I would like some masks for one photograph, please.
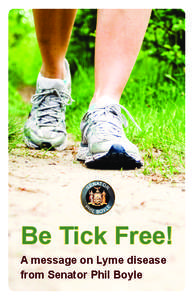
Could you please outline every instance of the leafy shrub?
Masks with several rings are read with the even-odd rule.
[[[95,40],[96,18],[97,10],[95,9],[79,9],[77,12],[76,18],[72,32],[72,34],[70,44],[68,50],[67,56],[69,61],[71,65],[71,70],[73,74],[76,69],[77,71],[77,65],[78,63],[82,65],[84,67],[88,67],[89,65],[93,65],[94,59]]]
[[[9,59],[8,63],[9,83],[16,87],[21,84],[26,85],[35,85],[36,81],[37,75],[39,71],[41,63],[41,58],[35,33],[33,19],[31,10],[14,9],[9,12],[8,20],[9,30]]]
[[[144,41],[142,49],[144,51],[150,56],[156,57],[159,61],[163,61],[169,65],[169,70],[172,76],[178,71],[180,73],[184,73],[185,57],[185,12],[181,9],[153,9],[152,13],[147,31],[145,35]]]

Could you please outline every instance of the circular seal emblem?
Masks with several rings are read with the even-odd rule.
[[[113,190],[110,185],[105,182],[101,181],[93,181],[89,183],[83,188],[81,195],[81,201],[83,206],[88,212],[92,214],[99,215],[103,214],[107,212],[111,209],[114,204],[115,199],[115,195]]]

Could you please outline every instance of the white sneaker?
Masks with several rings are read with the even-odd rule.
[[[135,124],[141,130],[127,110],[119,104],[109,104],[102,107],[96,107],[93,109],[89,109],[87,113],[84,116],[81,123],[82,141],[77,155],[77,159],[85,162],[86,166],[90,168],[111,169],[133,169],[142,167],[143,165],[138,149],[134,144],[129,141],[125,135],[123,128],[123,123],[126,128],[127,124],[125,116],[121,112],[121,108],[124,109]]]
[[[32,108],[27,121],[24,126],[24,140],[27,146],[31,148],[40,148],[44,147],[49,148],[53,148],[57,150],[61,150],[65,149],[66,145],[66,139],[67,135],[65,121],[65,117],[66,105],[72,104],[71,93],[71,77],[69,67],[67,60],[65,60],[65,65],[67,73],[65,80],[44,78],[40,73],[37,81],[36,91],[31,100],[32,104]]]

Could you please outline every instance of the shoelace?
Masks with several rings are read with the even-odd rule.
[[[141,132],[142,130],[139,126],[135,121],[134,119],[127,109],[123,106],[119,104],[115,104],[124,110],[130,118],[132,121]],[[128,123],[124,115],[121,113],[122,117],[124,120],[124,126],[127,127],[128,125]]]
[[[90,115],[91,124],[94,124],[97,132],[98,128],[102,138],[103,133],[106,137],[107,132],[108,132],[109,135],[113,135],[118,137],[122,135],[121,130],[121,126],[117,126],[118,122],[114,122],[114,118],[119,119],[120,122],[126,127],[128,126],[128,122],[126,118],[121,112],[119,108],[123,109],[127,114],[135,125],[141,132],[141,129],[127,109],[123,106],[119,104],[116,104],[112,105],[108,105],[102,108],[95,108],[95,110],[87,113]],[[110,116],[109,114],[111,111],[112,115],[113,121],[110,120]],[[100,119],[100,116],[104,116],[105,117]],[[105,129],[104,131],[106,125],[107,130],[106,132]],[[118,109],[115,108],[117,107]]]
[[[40,92],[33,95],[31,100],[32,104],[38,105],[38,116],[39,122],[40,120],[39,126],[57,126],[58,115],[59,109],[62,105],[62,107],[66,105],[71,105],[74,100],[71,97],[67,92],[63,91],[59,91],[56,89],[47,89],[49,90],[44,90]],[[50,102],[53,104],[45,104],[45,100],[47,96],[52,95],[56,94],[54,95],[56,95],[55,99]]]

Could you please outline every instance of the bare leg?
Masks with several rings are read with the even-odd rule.
[[[42,62],[41,73],[44,77],[64,79],[65,75],[64,64],[64,58],[67,51],[72,29],[74,22],[76,14],[77,9],[34,9],[33,12],[36,31],[37,38],[42,58]]]
[[[91,104],[93,104],[108,97],[109,98],[118,103],[124,88],[127,82],[139,52],[142,43],[149,19],[151,10],[147,9],[99,9],[98,13],[96,35],[95,62],[95,92]]]

